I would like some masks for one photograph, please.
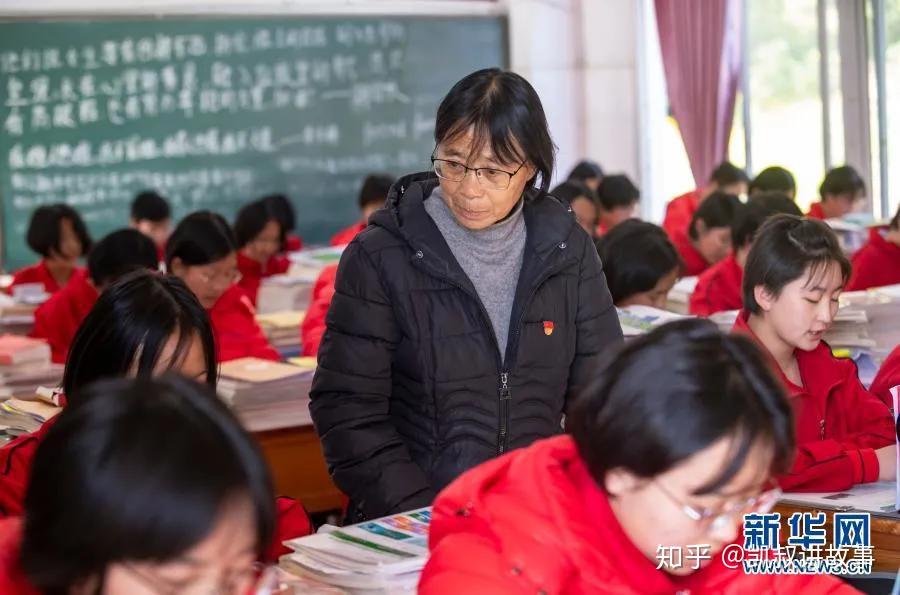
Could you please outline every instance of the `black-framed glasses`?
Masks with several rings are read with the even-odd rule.
[[[234,570],[216,580],[210,581],[209,577],[187,583],[172,583],[140,569],[129,563],[123,563],[123,567],[135,578],[150,590],[159,595],[247,595],[261,593],[272,593],[271,587],[274,576],[269,567],[256,563],[246,569]]]
[[[516,175],[525,164],[524,160],[514,172],[509,172],[495,168],[471,168],[456,161],[437,158],[432,154],[431,159],[434,172],[439,178],[450,181],[457,182],[463,181],[470,171],[474,172],[477,181],[485,188],[497,190],[504,190],[508,188],[512,177]]]

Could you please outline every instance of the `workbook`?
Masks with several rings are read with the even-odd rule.
[[[304,388],[312,374],[310,370],[301,368],[290,364],[249,357],[222,363],[220,369],[217,390],[221,397],[234,406],[258,405],[305,396]]]

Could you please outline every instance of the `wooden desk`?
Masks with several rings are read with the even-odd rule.
[[[304,395],[293,401],[270,404],[256,408],[244,408],[235,411],[247,429],[257,438],[272,473],[276,494],[296,498],[312,513],[343,508],[344,496],[333,483],[328,473],[318,437],[313,426],[308,409],[308,385],[302,390],[298,390],[298,395]]]
[[[900,515],[892,516],[883,516],[873,514],[871,518],[871,540],[873,547],[873,572],[881,572],[896,573],[900,567]],[[820,510],[813,507],[808,507],[784,503],[779,503],[772,511],[781,513],[781,520],[782,526],[781,533],[782,543],[785,543],[790,534],[787,520],[794,512],[825,512],[828,519],[826,523],[827,543],[833,543],[833,536],[832,531],[834,510]]]

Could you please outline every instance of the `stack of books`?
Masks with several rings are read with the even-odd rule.
[[[286,570],[332,586],[348,589],[365,589],[369,592],[397,593],[402,592],[414,593],[422,570],[428,558],[428,534],[431,518],[431,508],[425,508],[341,528],[325,526],[317,534],[285,542],[294,552],[281,558],[281,566]]]
[[[280,352],[282,356],[299,354],[301,347],[300,326],[305,316],[305,311],[299,310],[283,311],[266,314],[258,314],[256,319],[272,346]]]
[[[680,314],[688,314],[689,301],[691,296],[695,289],[698,282],[698,277],[694,276],[692,277],[684,277],[678,280],[669,293],[667,299],[666,309]]]
[[[11,297],[5,294],[0,293],[0,333],[9,333],[21,335],[27,335],[33,327],[34,323],[34,313],[37,308],[37,304],[26,304],[17,302]]]
[[[0,338],[0,398],[34,395],[40,386],[57,386],[61,383],[64,365],[51,363],[50,348],[46,341],[13,334],[2,334]]]
[[[220,396],[235,408],[251,407],[305,397],[313,372],[290,364],[249,357],[221,363],[217,389]]]
[[[11,438],[36,431],[48,420],[56,416],[62,408],[39,399],[24,399],[10,398],[0,404],[0,430],[6,437]]]

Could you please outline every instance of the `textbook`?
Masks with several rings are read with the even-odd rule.
[[[389,592],[414,592],[421,572],[428,558],[428,534],[431,518],[431,508],[423,508],[342,528],[324,526],[317,534],[292,540],[284,544],[295,551],[282,558],[282,567],[332,586],[354,589],[378,589]]]
[[[256,319],[271,345],[279,351],[300,352],[301,346],[300,326],[305,316],[305,310],[287,310],[265,314],[257,315]]]
[[[0,425],[5,426],[4,432],[12,436],[16,436],[36,431],[48,420],[56,416],[63,408],[55,406],[38,399],[30,400],[11,398],[0,404]]]
[[[681,314],[687,314],[690,298],[694,291],[698,282],[698,276],[684,277],[679,279],[668,294],[666,309]]]
[[[682,315],[648,306],[640,306],[636,305],[623,308],[617,308],[618,317],[625,337],[633,337],[645,334],[650,331],[669,322],[686,318],[693,318],[690,316]]]
[[[312,374],[311,371],[289,364],[249,357],[221,363],[217,389],[220,396],[233,406],[260,405],[305,396],[305,394],[300,394],[304,379]]]
[[[37,339],[11,334],[2,334],[0,338],[0,365],[8,366],[36,362],[50,362],[50,346],[45,340]]]
[[[48,386],[60,386],[64,370],[64,365],[50,363],[49,359],[44,361],[37,361],[14,365],[0,365],[0,398],[16,396],[32,396],[38,391],[39,387]]]

